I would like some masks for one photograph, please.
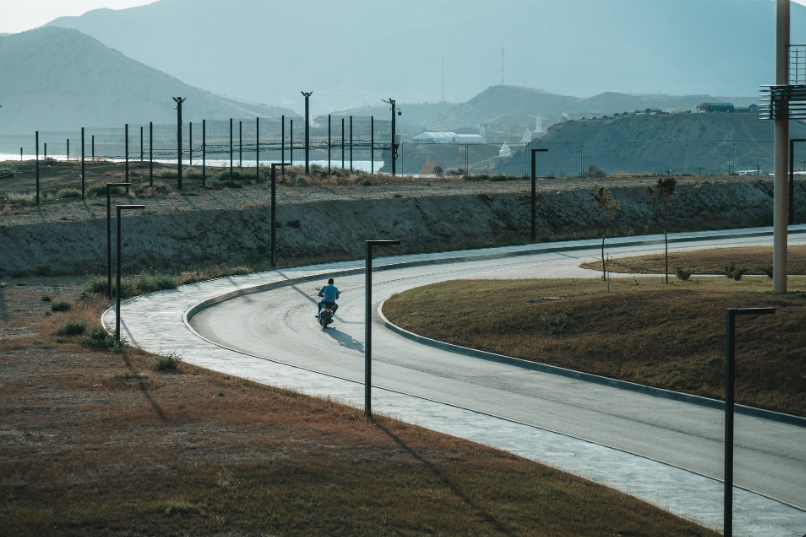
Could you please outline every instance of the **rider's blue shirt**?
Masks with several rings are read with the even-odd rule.
[[[335,302],[339,297],[339,291],[334,285],[330,284],[320,290],[319,296],[322,296],[325,302]]]

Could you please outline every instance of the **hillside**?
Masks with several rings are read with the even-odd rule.
[[[631,116],[610,120],[568,121],[551,127],[547,135],[531,144],[531,148],[545,148],[550,151],[539,156],[536,169],[538,175],[576,175],[594,165],[608,174],[663,173],[670,169],[674,174],[691,173],[728,173],[735,167],[736,171],[759,169],[768,174],[773,168],[773,122],[760,120],[754,114],[669,114]],[[517,174],[523,174],[526,157],[520,149],[496,168],[495,172]],[[799,122],[790,122],[790,138],[806,138],[806,125]],[[800,143],[796,147],[795,160],[799,164],[806,159],[806,150]]]
[[[316,115],[344,109],[371,96],[371,102],[391,96],[401,103],[436,102],[441,94],[443,57],[446,100],[463,103],[490,85],[502,83],[502,51],[504,47],[505,83],[546,89],[559,95],[592,96],[603,92],[732,95],[757,95],[759,86],[774,81],[775,3],[768,0],[676,0],[672,2],[637,0],[505,0],[493,3],[481,0],[414,1],[404,6],[372,0],[287,2],[276,0],[162,0],[149,5],[116,11],[106,9],[54,20],[51,25],[78,29],[133,58],[216,93],[302,109],[300,91],[313,91],[312,110]],[[806,42],[806,7],[792,3],[792,43]]]
[[[191,86],[162,72],[137,62],[77,31],[53,27],[44,27],[32,31],[0,37],[0,95],[2,99],[2,120],[0,124],[0,134],[29,134],[36,130],[75,130],[81,127],[114,127],[129,123],[176,123],[175,103],[170,97],[181,96],[188,98],[183,110],[185,121],[198,121],[204,118],[255,117],[278,117],[283,114],[293,114],[290,110],[229,99]]]

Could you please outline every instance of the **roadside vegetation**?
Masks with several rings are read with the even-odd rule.
[[[666,284],[659,278],[612,279],[609,292],[600,280],[505,280],[479,281],[457,280],[416,288],[389,298],[383,309],[388,318],[401,327],[430,338],[510,356],[661,388],[719,399],[724,398],[725,311],[729,306],[776,306],[776,315],[742,319],[737,332],[736,398],[739,403],[806,417],[806,392],[803,387],[806,370],[806,276],[790,277],[790,294],[772,293],[769,278],[746,278],[739,281],[726,278],[689,279]],[[658,261],[662,270],[664,258],[661,254]]]
[[[724,275],[733,264],[732,274],[737,268],[745,270],[744,275],[766,275],[771,277],[773,257],[772,248],[760,246],[676,252],[669,254],[668,263],[672,274],[679,270],[688,271],[692,274],[715,275]],[[641,256],[617,258],[610,258],[610,272],[645,274],[663,274],[665,270],[665,258],[661,253]],[[806,275],[806,245],[789,245],[787,249],[787,272],[791,275]],[[582,263],[583,268],[595,269],[599,268],[598,262]]]
[[[1,533],[21,536],[106,534],[159,535],[415,535],[425,534],[714,536],[719,535],[626,495],[500,451],[380,416],[367,421],[357,409],[197,368],[176,355],[153,356],[126,345],[112,347],[97,320],[108,302],[98,294],[82,297],[80,287],[17,285],[0,288],[4,396],[0,402],[4,440],[0,442]],[[53,312],[43,296],[72,305],[67,311]]]

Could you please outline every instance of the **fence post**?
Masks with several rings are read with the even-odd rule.
[[[233,167],[233,157],[234,159],[233,150],[233,120],[234,119],[230,118],[230,151],[229,149],[230,157],[230,181],[232,181]]]
[[[183,185],[182,178],[182,105],[186,98],[178,97],[172,98],[177,104],[176,108],[177,112],[177,185],[179,190],[181,190]]]
[[[256,181],[259,182],[260,178],[259,170],[260,162],[260,144],[259,139],[260,141],[259,120],[259,115],[256,119]]]
[[[345,169],[345,120],[342,116],[341,123],[342,123],[341,136],[341,143],[342,163],[342,170]]]
[[[243,138],[242,125],[242,121],[239,121],[239,168],[243,168]]]
[[[23,159],[23,147],[21,147],[20,150],[20,161],[24,160]]]
[[[189,122],[189,166],[192,166],[192,162],[193,150],[192,145],[193,137],[192,122]]]
[[[144,160],[144,128],[142,125],[140,128],[140,158],[141,164]]]
[[[82,195],[82,199],[85,199],[85,129],[83,126],[81,129],[81,175]]]
[[[465,157],[466,155],[465,162],[465,175],[469,175],[469,144],[465,143]]]
[[[47,160],[47,142],[43,143],[44,147],[44,159]]]
[[[68,137],[66,140],[66,160],[69,161],[70,159],[70,141]]]
[[[294,147],[293,134],[293,120],[290,120],[289,131],[289,140],[290,144],[289,148],[290,150],[290,156],[289,161],[291,166],[293,166],[293,151]]]
[[[94,162],[95,159],[95,136],[93,135],[91,135],[91,157]]]
[[[153,122],[149,122],[149,140],[150,156],[149,177],[149,181],[150,187],[153,187]]]
[[[36,153],[36,205],[39,205],[40,201],[40,177],[39,154],[39,131],[36,131],[35,139]]]
[[[350,168],[351,174],[353,171],[353,120],[352,116],[349,116],[349,122],[350,142],[349,146],[350,150]]]
[[[281,162],[285,164],[285,117],[286,116],[282,115],[281,126]],[[282,172],[284,177],[284,167],[282,167]]]
[[[125,144],[124,148],[125,152],[125,182],[129,184],[129,127],[128,122],[125,126]]]
[[[328,174],[332,173],[331,172],[331,115],[328,115],[328,139],[327,146],[328,154]]]
[[[637,141],[634,141],[634,176],[636,177],[638,176],[637,171]]]
[[[374,116],[371,116],[371,149],[370,153],[371,167],[371,174],[374,174]]]
[[[206,188],[206,119],[203,119],[202,130],[203,141],[202,144],[202,150],[203,166],[202,168],[203,188]]]

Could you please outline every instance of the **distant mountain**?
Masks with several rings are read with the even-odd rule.
[[[127,123],[176,123],[175,103],[170,97],[180,96],[188,98],[183,110],[183,118],[187,121],[230,118],[277,117],[283,114],[294,114],[291,110],[240,101],[224,97],[190,86],[164,73],[135,61],[89,37],[77,31],[53,27],[44,27],[32,31],[0,37],[0,134],[29,134],[36,130],[75,130],[81,127],[120,127]]]
[[[760,120],[757,114],[726,114],[722,113],[692,114],[679,113],[664,115],[639,115],[607,120],[574,120],[551,126],[547,135],[531,144],[532,148],[548,148],[548,152],[540,157],[540,173],[556,175],[579,174],[581,164],[586,172],[590,165],[596,166],[608,174],[663,173],[670,168],[674,174],[689,173],[728,173],[736,166],[735,171],[760,169],[765,172],[773,171],[773,122]],[[523,174],[526,156],[520,148],[507,160],[501,159],[494,172]],[[806,138],[806,125],[793,120],[790,124],[790,137],[795,138]],[[806,160],[806,150],[797,147],[796,161]]]
[[[453,130],[478,124],[498,124],[510,127],[516,125],[533,127],[535,118],[539,115],[550,120],[543,123],[545,127],[560,121],[559,114],[566,113],[570,118],[575,119],[581,116],[606,115],[649,108],[676,111],[690,109],[705,101],[712,102],[723,102],[723,98],[701,95],[672,96],[668,95],[634,95],[609,92],[586,98],[559,95],[537,89],[513,86],[502,86],[498,85],[487,89],[467,102],[456,105],[429,121],[429,127],[436,129]],[[736,106],[744,106],[758,99],[750,98],[737,98],[732,101]]]
[[[217,93],[255,101],[276,103],[301,110],[301,91],[314,91],[311,103],[314,114],[346,109],[370,96],[373,102],[390,96],[402,103],[436,102],[441,95],[443,58],[446,99],[463,103],[491,85],[504,83],[543,88],[563,95],[595,95],[602,92],[734,95],[756,95],[760,85],[774,82],[775,2],[751,0],[500,0],[411,0],[405,3],[370,0],[289,2],[285,0],[163,0],[144,6],[115,11],[106,9],[54,20],[51,25],[77,29],[132,58]],[[806,43],[806,8],[792,2],[792,43]]]

